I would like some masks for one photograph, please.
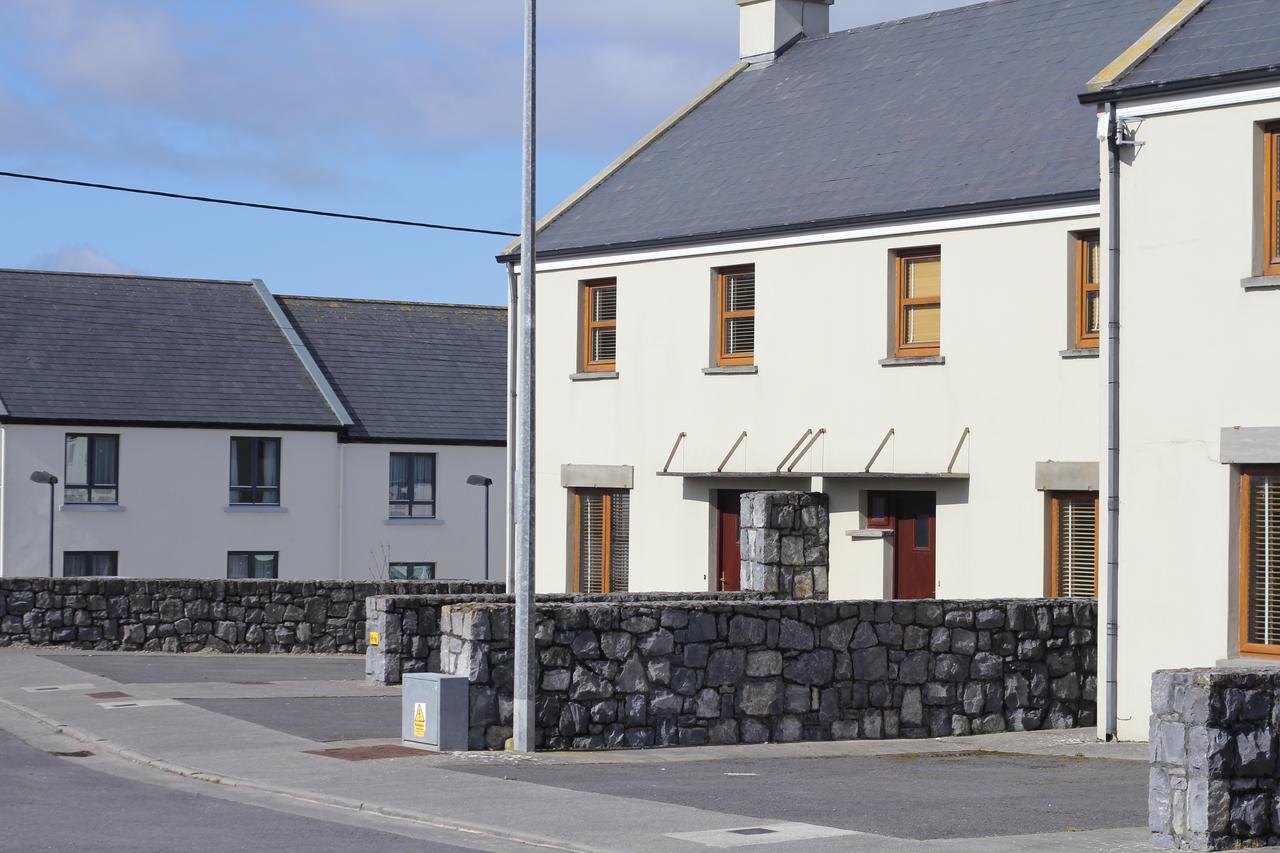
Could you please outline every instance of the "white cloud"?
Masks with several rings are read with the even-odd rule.
[[[66,246],[36,258],[30,263],[30,268],[37,269],[70,272],[121,274],[136,274],[136,270],[113,259],[88,244]]]

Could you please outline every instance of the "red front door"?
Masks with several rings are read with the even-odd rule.
[[[740,503],[743,492],[731,490],[718,490],[716,494],[718,543],[716,568],[717,574],[715,589],[719,591],[737,591],[741,590],[740,565]]]
[[[870,526],[887,527],[893,530],[893,597],[897,599],[927,599],[936,597],[936,494],[932,492],[877,492],[870,495]]]

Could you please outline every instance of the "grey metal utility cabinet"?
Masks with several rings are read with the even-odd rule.
[[[440,751],[462,751],[468,749],[469,703],[469,679],[461,676],[449,676],[436,673],[405,673],[402,680],[402,740],[405,744]]]

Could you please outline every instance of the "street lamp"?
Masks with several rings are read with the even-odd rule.
[[[41,470],[33,472],[30,476],[31,481],[50,486],[49,497],[49,578],[54,577],[54,518],[55,486],[59,482],[56,476],[46,471]]]
[[[492,479],[478,474],[472,474],[467,479],[467,484],[475,486],[483,486],[485,490],[484,500],[485,504],[484,521],[484,579],[489,581],[489,520],[490,512],[489,489],[492,484]]]

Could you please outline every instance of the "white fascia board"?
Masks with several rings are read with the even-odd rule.
[[[1160,100],[1152,99],[1128,103],[1117,108],[1117,117],[1122,118],[1137,118],[1179,112],[1275,100],[1280,100],[1280,86],[1274,85],[1237,87],[1205,94],[1188,94],[1182,97],[1165,98]]]
[[[354,421],[315,361],[312,355],[263,281],[258,279],[252,279],[252,286],[280,330],[293,349],[306,371],[342,426],[352,426]]]
[[[748,239],[733,242],[693,245],[628,253],[546,261],[537,264],[537,272],[546,272],[739,252],[828,243],[888,236],[914,234],[1100,215],[1101,209],[1099,203],[1066,207],[1040,208],[955,218],[903,222],[766,238]]]

